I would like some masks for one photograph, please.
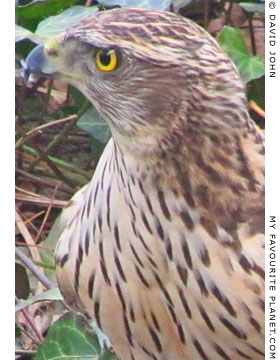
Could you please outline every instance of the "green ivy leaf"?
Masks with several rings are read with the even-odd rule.
[[[75,23],[79,21],[86,16],[97,12],[97,7],[91,7],[75,6],[66,10],[59,15],[51,16],[44,20],[39,23],[34,34],[28,30],[16,25],[16,42],[27,38],[32,41],[38,44],[46,42],[50,38],[64,31],[70,27]]]
[[[110,138],[111,137],[111,133],[109,128],[106,122],[105,121],[93,106],[84,113],[77,123],[77,127],[78,126],[87,132],[94,138],[101,142],[101,143],[106,144]]]
[[[25,39],[29,38],[30,35],[31,37],[33,33],[30,31],[16,24],[15,27],[15,42],[18,42]]]
[[[62,13],[58,15],[51,16],[39,23],[39,24],[35,32],[37,39],[37,44],[39,38],[43,39],[39,42],[43,42],[48,39],[64,31],[75,23],[79,21],[86,16],[97,12],[97,7],[90,7],[76,6],[66,10]]]
[[[239,29],[232,27],[228,26],[224,26],[223,28],[216,38],[219,43],[224,50],[231,58],[236,65],[244,82],[247,83],[252,80],[259,78],[264,75],[265,71],[265,67],[263,61],[259,57],[250,55],[241,32]]]
[[[136,7],[152,9],[157,10],[166,10],[171,5],[172,1],[173,0],[98,0],[98,2],[102,5],[109,7],[113,6],[130,7]]]
[[[247,83],[252,80],[257,79],[264,75],[265,72],[264,65],[263,61],[257,56],[252,56],[254,57],[249,57],[243,62],[239,62],[241,63],[237,66],[245,82]]]
[[[35,360],[80,360],[118,360],[114,356],[107,351],[103,351],[100,346],[98,339],[89,325],[87,321],[82,315],[72,312],[68,312],[59,319],[49,330],[44,342],[39,347]]]
[[[19,300],[16,305],[15,310],[17,312],[28,307],[29,306],[38,302],[47,301],[51,301],[58,300],[62,301],[64,299],[63,298],[58,288],[53,288],[55,289],[49,289],[42,293],[29,298],[26,300]]]
[[[36,18],[45,17],[55,14],[74,5],[74,4],[80,0],[59,0],[39,1],[35,0],[30,3],[26,5],[20,6],[15,6],[15,12],[18,19],[28,19],[28,20]]]

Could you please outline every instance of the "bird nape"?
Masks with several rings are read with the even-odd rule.
[[[89,315],[109,338],[118,357],[123,360],[133,360],[264,359],[264,136],[248,116],[245,90],[235,66],[211,36],[203,29],[189,20],[171,13],[128,8],[122,8],[90,15],[65,32],[33,50],[25,64],[26,75],[46,76],[61,79],[77,87],[93,104],[109,124],[112,134],[91,181],[82,195],[78,209],[71,217],[59,238],[56,250],[57,278],[62,294],[69,305]]]

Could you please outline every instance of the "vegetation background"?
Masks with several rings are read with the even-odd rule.
[[[113,6],[137,6],[171,11],[191,19],[205,28],[214,36],[236,64],[247,87],[250,112],[252,117],[260,127],[264,127],[264,1],[188,0],[101,0],[97,1],[89,0],[18,0],[15,8],[16,16],[16,212],[15,242],[16,246],[15,281],[16,295],[16,323],[15,327],[16,359],[22,360],[87,359],[98,360],[115,359],[114,355],[101,347],[92,328],[83,316],[69,311],[65,305],[56,285],[53,251],[63,222],[59,216],[62,208],[66,208],[71,197],[91,179],[98,160],[110,136],[109,128],[97,112],[77,90],[61,82],[41,79],[39,82],[26,84],[22,76],[22,62],[36,44],[44,43],[47,39],[64,30],[89,13],[105,11]]]

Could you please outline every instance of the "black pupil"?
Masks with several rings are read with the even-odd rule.
[[[107,66],[109,65],[111,60],[111,56],[109,52],[110,51],[102,50],[100,54],[100,63],[101,61],[102,65]]]

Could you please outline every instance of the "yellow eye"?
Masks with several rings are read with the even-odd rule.
[[[97,67],[101,70],[105,72],[109,72],[115,70],[118,65],[118,57],[115,50],[111,49],[110,50],[100,49],[95,54],[95,59]]]

